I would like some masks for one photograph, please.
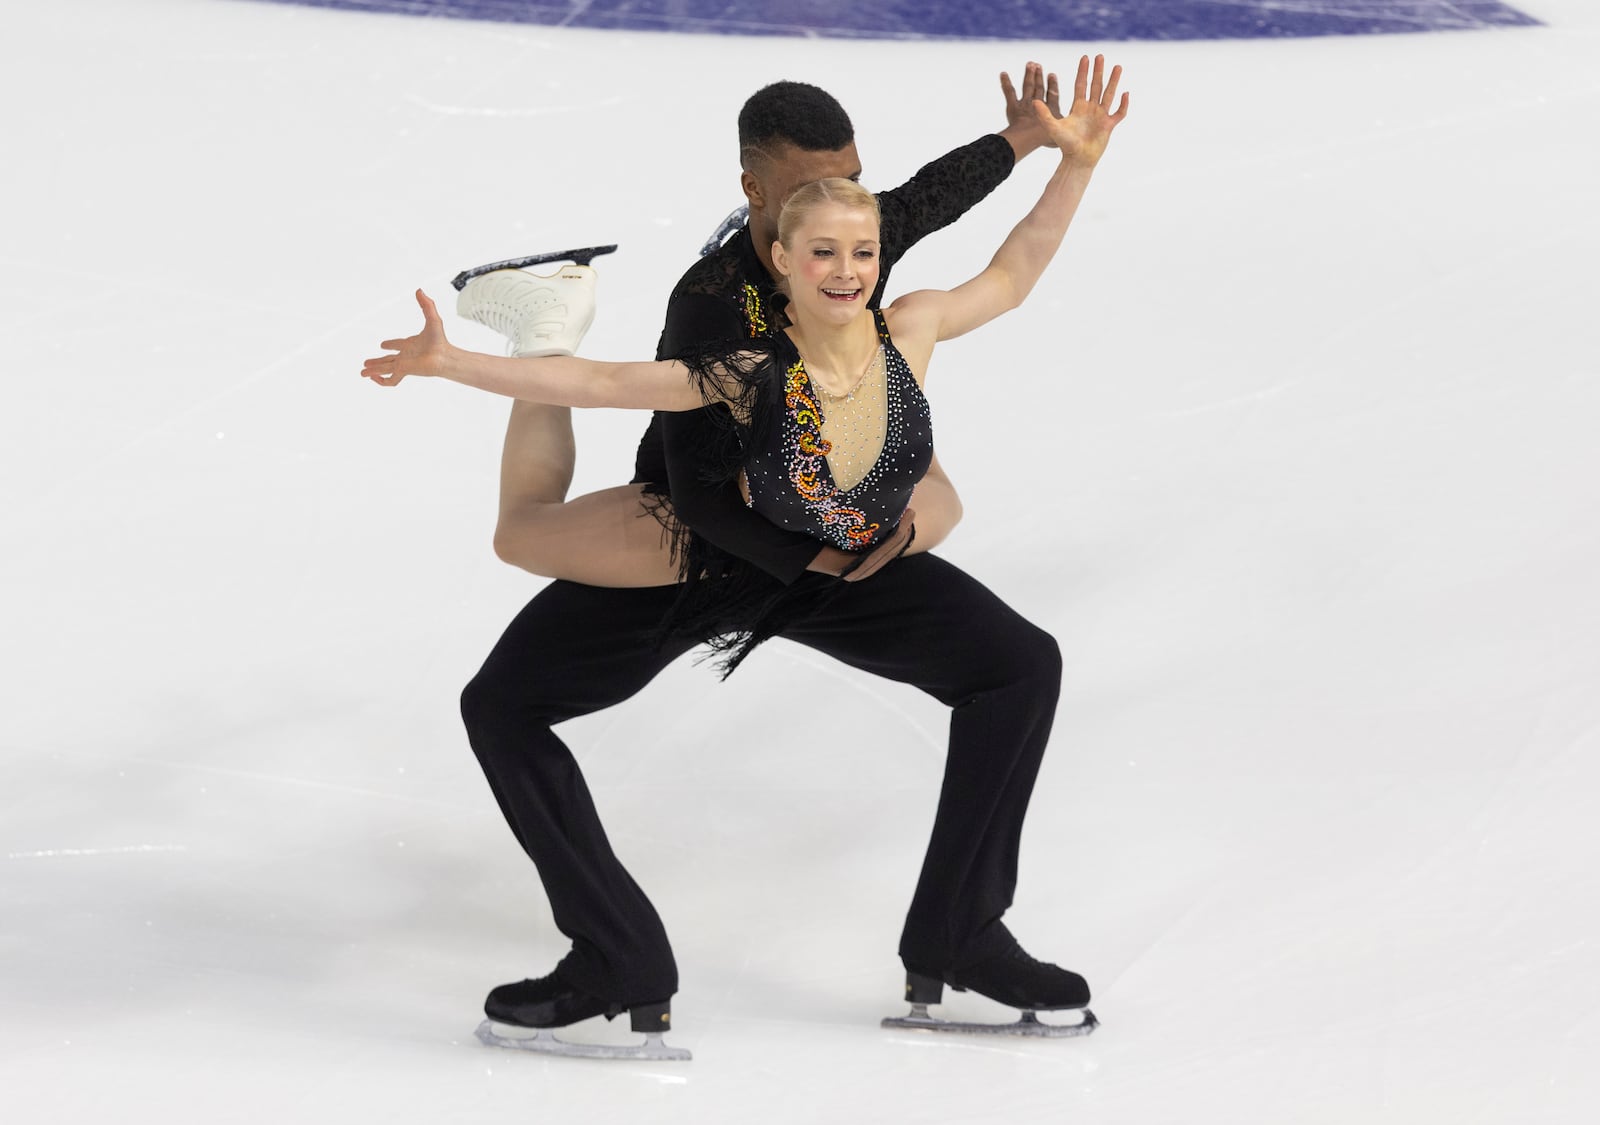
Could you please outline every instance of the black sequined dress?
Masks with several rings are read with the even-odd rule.
[[[813,384],[803,361],[786,335],[776,340],[775,361],[784,385],[781,423],[765,446],[748,450],[745,468],[750,506],[771,522],[846,551],[867,551],[894,530],[933,457],[931,410],[907,363],[889,336],[881,310],[873,310],[881,347],[859,384],[846,395],[831,397]],[[836,468],[852,445],[859,464]],[[830,429],[830,424],[868,431],[852,442],[854,434]]]

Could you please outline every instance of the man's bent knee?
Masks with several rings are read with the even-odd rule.
[[[1007,646],[1006,678],[1014,682],[1024,682],[1058,690],[1063,673],[1063,660],[1059,644],[1051,633],[1026,622]]]
[[[460,701],[460,712],[464,724],[470,731],[481,727],[494,709],[492,693],[485,685],[481,674],[468,683],[461,692]]]

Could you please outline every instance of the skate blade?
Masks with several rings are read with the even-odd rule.
[[[1100,1024],[1090,1009],[1085,1008],[1080,1022],[1073,1024],[1055,1024],[1041,1022],[1034,1011],[1024,1011],[1016,1022],[995,1024],[947,1020],[929,1015],[926,1005],[914,1004],[909,1016],[884,1018],[880,1026],[886,1029],[918,1030],[990,1036],[1010,1036],[1052,1038],[1071,1038],[1091,1035]]]
[[[514,1029],[485,1020],[476,1029],[475,1036],[485,1045],[556,1056],[615,1060],[619,1059],[685,1061],[692,1059],[690,1050],[666,1046],[660,1033],[646,1033],[644,1042],[634,1046],[574,1043],[560,1039],[549,1029]],[[502,1029],[516,1033],[503,1034]]]
[[[611,244],[535,254],[484,264],[458,273],[452,280],[451,284],[458,291],[462,290],[469,281],[479,276],[500,270],[519,269],[527,266],[558,261],[571,261],[583,266],[588,266],[594,257],[613,252],[617,249],[617,244]]]

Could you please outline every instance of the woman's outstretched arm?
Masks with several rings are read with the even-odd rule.
[[[459,348],[447,340],[435,303],[419,289],[415,295],[424,317],[424,328],[415,336],[384,341],[380,346],[391,354],[366,359],[360,374],[379,384],[392,387],[409,375],[438,377],[508,397],[560,406],[625,408],[678,411],[706,406],[706,401],[684,365],[675,361],[604,362],[568,356],[525,358],[495,356]]]
[[[1057,119],[1043,101],[1033,101],[1033,108],[1047,134],[1060,151],[1060,161],[1036,204],[1009,234],[987,267],[975,278],[949,291],[921,291],[905,295],[894,303],[897,320],[929,325],[935,341],[957,337],[1022,304],[1059,248],[1114,129],[1128,116],[1128,94],[1117,97],[1122,67],[1113,67],[1107,79],[1104,56],[1095,56],[1091,72],[1089,56],[1080,58],[1071,108],[1067,115]]]

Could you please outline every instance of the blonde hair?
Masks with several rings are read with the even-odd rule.
[[[825,205],[834,204],[871,212],[875,221],[882,222],[876,197],[859,183],[845,178],[828,178],[804,184],[785,201],[779,217],[778,228],[779,240],[786,250],[791,250],[794,233],[813,212]]]

